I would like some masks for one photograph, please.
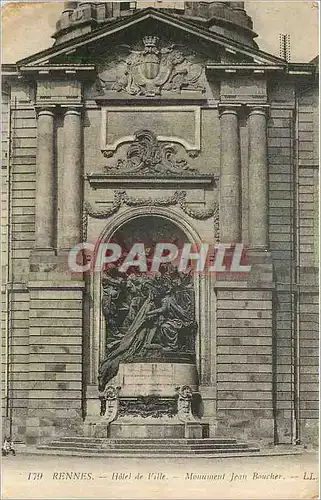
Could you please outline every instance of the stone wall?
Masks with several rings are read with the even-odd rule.
[[[1,386],[2,406],[2,417],[5,417],[6,413],[6,391],[7,379],[6,372],[7,368],[6,363],[7,353],[6,349],[7,341],[6,337],[7,331],[6,327],[7,315],[7,299],[6,286],[5,284],[7,280],[7,267],[6,263],[7,259],[7,208],[8,170],[9,148],[9,122],[10,118],[9,113],[9,104],[10,94],[9,89],[2,88],[2,121],[1,128],[2,132],[1,136],[2,156],[1,181],[1,274],[2,278],[1,297],[2,346],[1,357],[1,377],[2,382]]]
[[[295,362],[293,347],[295,333],[294,329],[295,285],[295,255],[294,251],[295,197],[294,124],[294,114],[293,103],[289,101],[281,107],[271,109],[268,131],[269,173],[269,233],[270,247],[273,259],[275,283],[273,327],[274,341],[274,382],[275,400],[276,438],[278,442],[291,442],[293,429],[294,393],[293,395],[294,383],[293,366]]]
[[[29,297],[27,284],[29,277],[29,256],[34,244],[35,173],[36,149],[36,116],[33,106],[21,104],[12,95],[11,121],[12,127],[12,138],[11,177],[12,181],[11,200],[12,205],[11,214],[11,235],[12,243],[11,254],[12,278],[13,282],[11,299],[12,303],[11,321],[12,331],[12,354],[16,363],[19,367],[16,375],[12,377],[12,382],[11,386],[13,398],[18,400],[20,409],[27,407],[28,389],[25,379],[23,384],[19,378],[19,372],[29,372]]]
[[[29,256],[34,245],[35,213],[34,215],[35,197],[36,130],[36,116],[33,104],[30,104],[28,87],[17,85],[11,89],[11,103],[10,107],[11,123],[11,150],[10,161],[11,179],[10,196],[11,200],[10,215],[10,243],[9,282],[9,324],[10,346],[9,354],[12,361],[9,372],[9,393],[11,397],[13,430],[18,438],[24,436],[26,415],[28,406],[29,376],[29,296],[27,284],[29,277]]]
[[[316,89],[308,89],[300,93],[298,101],[298,229],[299,268],[298,273],[299,290],[298,313],[300,368],[300,411],[302,435],[302,440],[318,443],[319,391],[319,318],[318,272],[319,258],[319,195],[318,188],[319,184],[318,133],[318,94]]]
[[[249,289],[237,289],[232,290],[217,289],[217,400],[218,434],[222,433],[227,436],[232,435],[247,439],[264,440],[273,441],[273,370],[272,347],[272,294],[271,290]],[[232,283],[229,288],[234,288]]]
[[[36,170],[36,113],[33,105],[22,103],[12,95],[11,121],[12,125],[12,154],[11,159],[12,165],[11,169],[12,183],[12,218],[11,223],[13,247],[12,248],[12,270],[15,282],[26,283],[28,279],[30,253],[34,246],[35,220],[35,192]]]
[[[29,382],[25,383],[28,389],[28,414],[26,434],[29,443],[34,443],[46,437],[66,432],[72,434],[81,426],[82,408],[82,333],[83,329],[82,310],[82,284],[47,280],[30,282],[29,339]]]

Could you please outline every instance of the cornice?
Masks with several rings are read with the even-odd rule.
[[[297,76],[313,76],[316,72],[316,66],[308,63],[289,63],[284,61],[282,64],[264,64],[242,63],[227,64],[221,63],[210,63],[206,65],[206,70],[209,72],[214,72],[218,74],[252,73],[257,74],[280,74],[280,73]]]
[[[70,77],[80,75],[83,77],[86,76],[96,75],[96,66],[89,64],[48,64],[46,65],[22,66],[18,69],[20,74],[26,76],[37,76],[41,77],[52,76],[60,76],[62,75]]]
[[[86,173],[85,178],[94,189],[106,186],[104,185],[150,185],[165,185],[169,186],[186,185],[212,185],[216,186],[219,178],[217,174],[200,174],[196,175],[174,176],[169,175],[165,176],[139,175],[114,175],[98,172],[100,173]]]

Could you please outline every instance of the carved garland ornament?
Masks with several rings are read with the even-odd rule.
[[[203,209],[196,210],[189,207],[186,201],[187,191],[176,191],[172,196],[155,198],[139,198],[131,197],[123,190],[114,190],[114,199],[112,204],[109,208],[105,208],[100,210],[95,210],[89,201],[84,203],[83,216],[83,232],[82,230],[83,241],[85,241],[87,237],[88,221],[88,216],[99,219],[107,218],[116,213],[117,213],[123,204],[132,207],[149,206],[162,207],[178,205],[184,213],[192,218],[199,220],[205,220],[213,217],[216,241],[218,242],[220,237],[219,224],[219,207],[218,203],[213,203],[212,207],[207,209]]]
[[[218,224],[218,219],[219,215],[218,210],[218,204],[214,203],[212,207],[205,209],[193,209],[188,206],[186,199],[187,194],[186,191],[176,191],[172,196],[155,198],[147,197],[149,198],[137,198],[129,196],[124,190],[115,190],[113,203],[110,207],[98,210],[95,210],[89,202],[86,202],[84,206],[85,210],[85,213],[94,218],[106,218],[118,212],[122,205],[125,205],[133,207],[146,206],[155,206],[157,207],[178,205],[187,215],[195,219],[202,220],[208,219],[214,216],[214,222]]]
[[[147,417],[158,418],[165,416],[172,418],[177,412],[177,401],[175,398],[171,399],[164,399],[158,396],[139,396],[133,400],[121,399],[119,407],[119,417],[127,416],[149,418]]]

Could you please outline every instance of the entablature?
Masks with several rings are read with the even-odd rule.
[[[95,189],[110,187],[129,186],[137,186],[150,187],[151,185],[159,187],[191,186],[196,187],[217,187],[219,176],[213,173],[208,174],[188,175],[183,176],[173,175],[160,176],[146,175],[133,175],[129,176],[121,175],[111,175],[102,171],[101,173],[87,173],[85,176],[85,180],[87,180],[92,188]]]

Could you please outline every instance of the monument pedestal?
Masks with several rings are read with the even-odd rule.
[[[194,363],[183,363],[147,361],[143,362],[120,363],[117,375],[107,386],[103,394],[99,394],[96,387],[87,392],[87,416],[85,424],[85,433],[91,437],[101,437],[122,439],[199,438],[208,436],[208,424],[201,420],[198,409],[201,402],[201,398],[198,392],[198,380],[196,367]]]
[[[170,419],[162,418],[162,417],[154,419],[140,419],[130,420],[120,419],[110,424],[108,436],[110,438],[162,439],[176,439],[183,438],[194,439],[208,436],[208,425],[200,422],[181,422],[177,416]]]

